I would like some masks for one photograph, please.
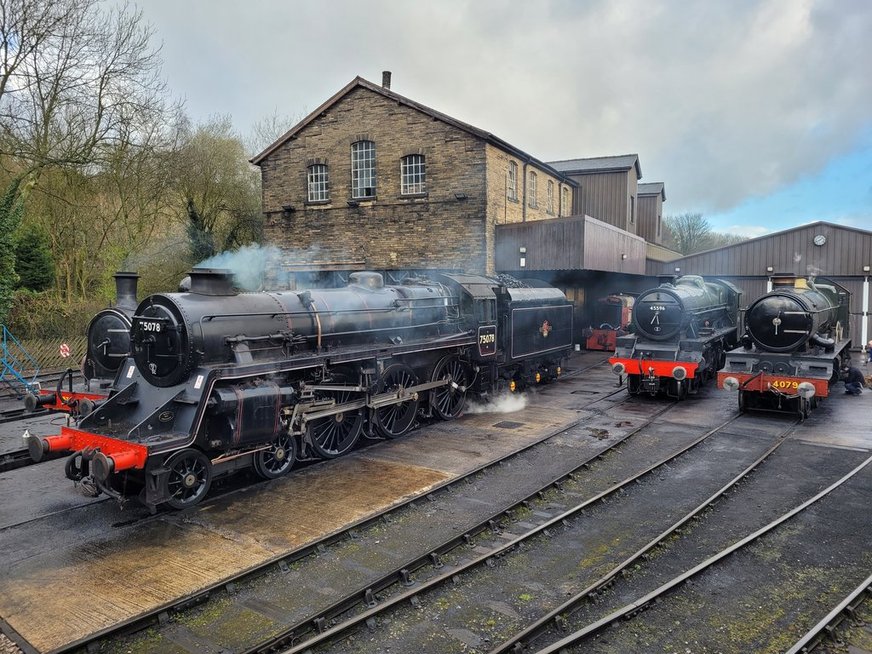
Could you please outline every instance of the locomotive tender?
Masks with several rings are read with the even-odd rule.
[[[28,436],[30,455],[38,461],[48,452],[69,451],[66,475],[92,494],[104,492],[121,501],[135,496],[153,510],[162,503],[178,509],[194,505],[206,495],[214,477],[250,465],[261,478],[276,478],[288,472],[297,458],[333,458],[350,451],[361,435],[397,438],[411,429],[420,415],[451,419],[461,414],[467,393],[482,395],[557,378],[571,347],[572,306],[557,288],[529,288],[477,275],[443,274],[386,286],[380,273],[354,272],[345,288],[278,292],[236,293],[228,270],[194,269],[189,292],[157,294],[145,298],[135,311],[130,332],[131,354],[120,367],[109,397],[57,436]]]
[[[657,287],[641,293],[633,304],[631,334],[617,338],[615,354],[609,360],[614,374],[627,376],[627,390],[632,395],[646,392],[652,395],[662,392],[670,397],[681,399],[696,392],[705,381],[714,378],[724,359],[724,353],[737,344],[740,290],[725,280],[706,281],[699,275],[686,275],[678,278],[669,277]]]
[[[773,278],[773,289],[756,300],[748,307],[745,317],[746,330],[740,346],[727,354],[724,368],[718,373],[718,387],[738,392],[739,411],[751,408],[770,409],[795,412],[804,420],[821,399],[829,395],[829,386],[838,381],[841,368],[850,362],[849,314],[850,292],[835,282],[822,278],[815,279],[781,273]]]

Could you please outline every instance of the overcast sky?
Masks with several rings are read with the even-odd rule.
[[[492,133],[543,160],[639,153],[644,181],[666,183],[666,214],[697,210],[707,216],[715,229],[753,236],[821,219],[872,230],[872,3],[868,0],[588,0],[440,0],[427,3],[395,0],[301,2],[284,0],[150,0],[138,3],[163,45],[164,72],[173,93],[185,99],[188,113],[197,121],[214,114],[230,114],[238,131],[245,136],[256,121],[274,113],[302,118],[358,75],[380,84],[382,70],[393,71],[393,91]]]

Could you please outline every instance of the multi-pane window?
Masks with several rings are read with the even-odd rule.
[[[329,198],[328,181],[328,168],[326,164],[315,164],[308,167],[307,183],[308,191],[308,202],[316,202],[327,201]]]
[[[547,209],[548,213],[553,214],[554,212],[554,184],[552,180],[548,180],[547,187]]]
[[[537,196],[537,176],[534,171],[530,171],[529,177],[528,190],[528,206],[535,209],[538,205]]]
[[[635,196],[630,196],[630,224],[634,224],[635,220]]]
[[[416,154],[404,156],[401,160],[401,194],[405,195],[414,194],[421,194],[426,192],[426,180],[425,159],[424,155]]]
[[[517,201],[517,173],[518,171],[516,162],[510,160],[509,164],[507,186],[507,197],[511,200]]]
[[[561,192],[560,209],[560,215],[565,216],[569,215],[569,193],[568,188],[564,187]]]
[[[375,143],[371,141],[357,141],[351,145],[352,195],[353,199],[376,197]]]

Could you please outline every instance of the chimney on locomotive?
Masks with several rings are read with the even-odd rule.
[[[233,283],[233,270],[225,269],[201,268],[193,268],[190,272],[190,292],[202,295],[215,296],[221,296],[236,295],[237,293]]]
[[[115,273],[114,277],[116,286],[116,307],[121,309],[134,311],[137,307],[137,290],[139,275],[134,272],[126,272],[120,271]]]

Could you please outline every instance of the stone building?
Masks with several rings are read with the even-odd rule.
[[[357,77],[251,161],[261,168],[267,240],[281,247],[291,284],[308,276],[362,269],[387,271],[450,270],[494,273],[495,226],[572,215],[576,183],[545,163],[489,133],[424,106],[390,90],[390,73],[385,74],[382,87]]]

